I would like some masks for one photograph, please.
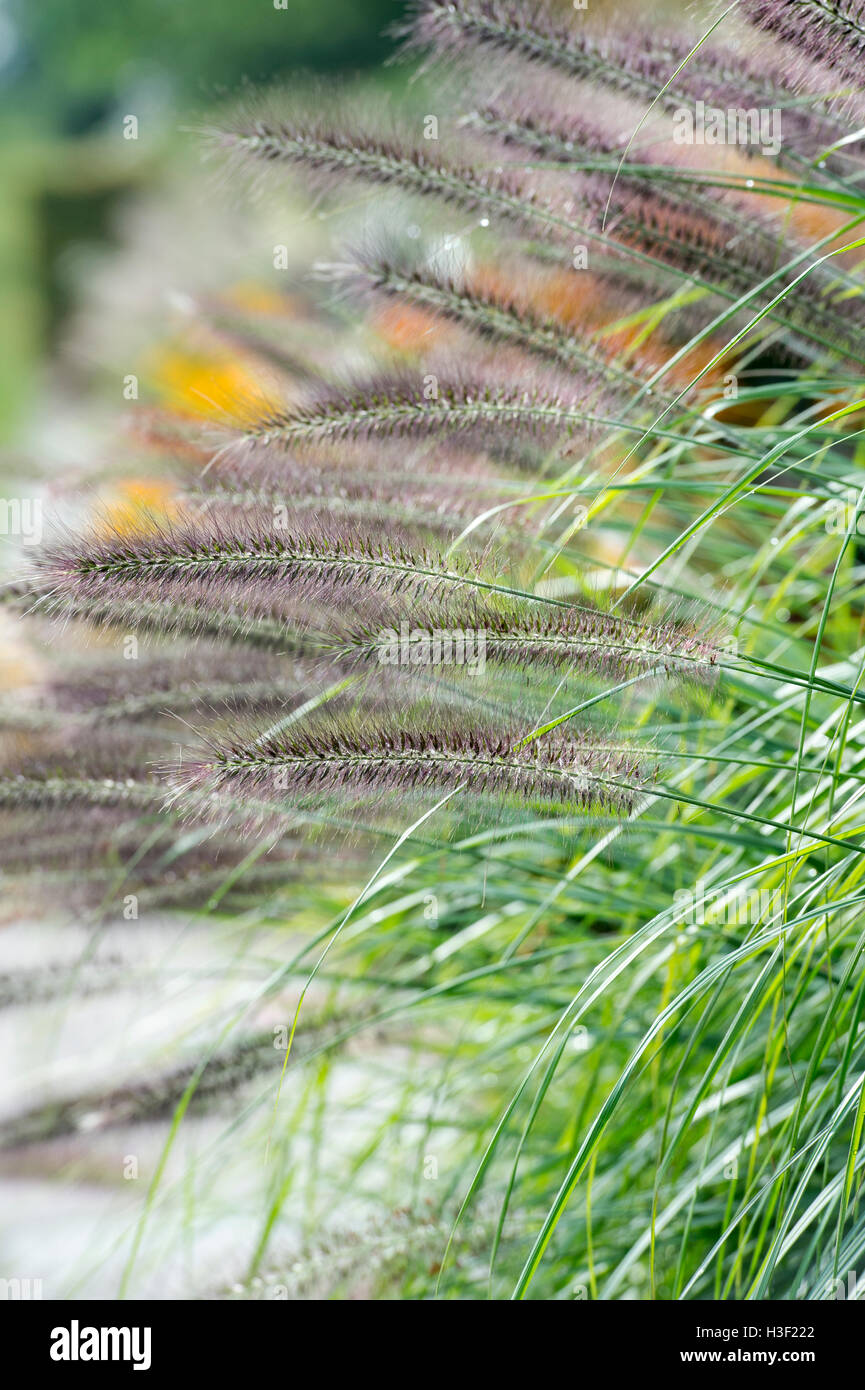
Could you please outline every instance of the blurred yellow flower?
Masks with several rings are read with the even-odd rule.
[[[260,406],[264,393],[261,384],[247,367],[227,353],[195,351],[163,346],[153,354],[147,364],[147,378],[164,403],[179,414],[189,417],[222,421],[242,415],[252,405]]]
[[[140,533],[154,528],[160,522],[177,514],[178,502],[174,486],[170,481],[161,479],[135,478],[114,483],[112,492],[102,499],[102,505],[97,523],[97,530],[103,529],[107,532],[125,534]]]

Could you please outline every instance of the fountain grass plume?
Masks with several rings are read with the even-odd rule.
[[[453,61],[475,62],[479,51],[552,69],[572,79],[588,80],[637,99],[654,96],[689,49],[680,41],[643,35],[647,42],[630,44],[624,37],[598,34],[575,21],[568,23],[541,4],[522,4],[507,0],[419,0],[410,9],[410,19],[396,31],[406,42],[406,50]]]
[[[208,586],[191,579],[184,584],[182,598],[143,599],[118,586],[106,593],[106,586],[98,586],[91,595],[67,585],[43,582],[36,576],[28,583],[7,586],[0,594],[4,606],[31,619],[44,619],[50,626],[63,629],[69,622],[80,623],[90,629],[144,634],[169,641],[178,637],[194,642],[211,641],[295,656],[304,655],[304,616],[274,596],[261,593],[224,593],[215,597]]]
[[[369,110],[356,107],[336,107],[323,97],[321,114],[310,115],[308,108],[295,109],[281,100],[278,107],[264,99],[225,119],[220,126],[204,132],[214,145],[250,168],[273,166],[292,167],[316,188],[324,191],[344,186],[346,179],[411,197],[432,198],[469,216],[493,215],[520,231],[564,239],[563,229],[557,230],[544,191],[544,180],[525,172],[490,169],[482,146],[473,150],[465,139],[444,149],[413,134],[410,125],[387,124]]]
[[[242,800],[249,796],[281,805],[301,805],[333,799],[403,798],[414,793],[466,792],[469,797],[493,797],[505,802],[586,812],[606,811],[619,815],[631,815],[656,775],[636,751],[588,729],[567,728],[526,744],[526,729],[506,728],[436,706],[421,711],[352,711],[336,714],[324,708],[308,719],[274,733],[215,744],[198,761],[186,760],[176,776],[176,796],[197,806],[202,798],[227,792]]]
[[[742,7],[746,16],[755,26],[772,34],[800,53],[823,64],[834,78],[854,87],[861,82],[865,64],[865,5],[861,0],[743,0]]]
[[[518,375],[513,364],[502,363],[494,380],[490,369],[457,369],[453,363],[428,361],[420,371],[394,371],[349,387],[325,386],[303,406],[280,408],[238,419],[239,438],[252,445],[279,445],[296,450],[311,446],[403,439],[413,444],[432,439],[481,447],[494,455],[500,439],[502,449],[512,448],[515,439],[547,449],[558,441],[589,436],[604,418],[600,383],[586,383],[538,369]]]
[[[519,349],[568,373],[573,383],[580,382],[587,399],[598,403],[592,408],[610,411],[624,408],[630,397],[644,385],[637,371],[620,362],[577,331],[580,325],[575,311],[562,301],[558,316],[543,311],[537,304],[544,288],[544,276],[539,267],[528,259],[512,260],[505,275],[499,265],[496,277],[482,269],[454,269],[434,256],[421,257],[394,243],[381,239],[379,244],[368,238],[349,247],[340,268],[343,282],[379,297],[401,301],[460,326],[491,344]]]
[[[575,237],[636,268],[654,268],[657,278],[665,267],[677,279],[715,290],[735,301],[763,276],[765,263],[752,264],[760,239],[750,239],[742,228],[734,232],[736,257],[730,255],[730,238],[704,218],[688,215],[687,206],[671,206],[652,189],[636,192],[616,183],[612,204],[610,176],[584,174],[564,185],[546,170],[490,163],[495,148],[466,146],[465,134],[452,151],[438,152],[439,142],[429,142],[392,129],[384,134],[348,113],[339,118],[312,121],[299,115],[246,117],[216,136],[229,147],[265,164],[287,163],[304,169],[318,183],[342,185],[347,177],[410,195],[431,197],[489,223],[491,218],[550,246],[562,261],[570,261]],[[845,319],[805,281],[794,287],[788,283],[788,293],[808,299],[800,313],[786,312],[786,301],[771,310],[772,321],[825,347],[856,354]],[[816,313],[817,325],[812,332],[808,318]]]
[[[520,4],[513,0],[414,0],[408,21],[395,30],[409,52],[459,63],[471,74],[479,53],[494,53],[502,60],[518,60],[524,71],[532,65],[615,92],[644,106],[659,97],[663,108],[679,106],[683,97],[702,96],[708,103],[746,107],[770,98],[807,117],[791,93],[789,66],[780,58],[763,54],[757,60],[713,33],[692,55],[693,42],[668,30],[632,26],[626,31],[600,31],[577,15],[566,20],[543,3]],[[855,81],[862,71],[854,66],[865,40],[865,11],[859,0],[742,0],[742,8],[749,21]],[[817,115],[830,122],[829,107],[821,108],[818,93],[813,104]]]
[[[77,715],[95,725],[150,719],[196,709],[224,715],[234,710],[279,707],[303,700],[315,686],[315,667],[309,659],[302,668],[298,659],[256,649],[242,651],[220,648],[183,647],[176,650],[143,655],[135,661],[118,660],[92,665],[51,679],[40,696],[39,709],[47,715]]]
[[[148,1076],[140,1076],[118,1085],[72,1095],[28,1107],[10,1118],[0,1139],[0,1150],[7,1152],[74,1136],[83,1130],[99,1132],[154,1121],[171,1114],[183,1097],[200,1065],[199,1059],[195,1057],[182,1063],[176,1063]],[[280,1066],[280,1056],[273,1046],[273,1032],[253,1032],[233,1041],[209,1059],[191,1097],[194,1109],[201,1110],[218,1103],[263,1072],[274,1071]]]
[[[388,594],[428,592],[484,583],[477,572],[482,553],[461,552],[450,561],[413,533],[397,534],[394,528],[356,528],[343,517],[301,515],[300,520],[242,513],[229,518],[210,516],[170,521],[157,531],[90,535],[43,553],[36,568],[44,589],[52,593],[55,602],[182,601],[188,590],[193,600],[203,593],[215,609],[238,604],[254,611],[255,602],[281,596],[302,607],[338,590],[347,601],[354,590]]]
[[[199,514],[227,517],[236,509],[256,514],[284,515],[318,511],[344,516],[354,524],[367,524],[452,534],[485,509],[525,492],[525,482],[508,476],[481,452],[457,451],[422,446],[406,458],[403,451],[384,458],[365,449],[346,450],[341,460],[315,458],[311,448],[297,458],[278,446],[240,445],[223,456],[217,466],[204,473],[192,473],[180,480],[181,497]],[[507,511],[508,525],[519,525],[522,514],[518,507]]]
[[[716,683],[723,658],[720,638],[711,639],[703,627],[685,620],[626,617],[598,607],[576,605],[551,611],[526,602],[489,603],[456,599],[444,605],[413,605],[404,611],[393,611],[384,623],[348,625],[344,632],[322,639],[323,646],[347,665],[387,667],[392,664],[435,665],[428,654],[436,641],[447,649],[438,664],[446,676],[450,671],[448,656],[468,640],[473,654],[483,646],[484,662],[528,676],[533,670],[550,671],[579,678],[626,679],[635,675],[659,675],[709,688]]]

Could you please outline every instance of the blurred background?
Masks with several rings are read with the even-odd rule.
[[[247,81],[262,83],[290,73],[377,72],[376,81],[395,80],[380,68],[393,45],[384,32],[404,10],[399,0],[305,0],[234,0],[93,0],[0,0],[0,173],[4,194],[0,208],[0,291],[5,309],[0,324],[0,443],[18,440],[43,388],[41,367],[55,358],[78,289],[100,252],[110,251],[123,235],[124,210],[133,198],[158,187],[168,164],[189,155],[196,138],[178,128]],[[138,118],[137,138],[129,138],[128,115]]]

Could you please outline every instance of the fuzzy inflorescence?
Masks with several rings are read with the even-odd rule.
[[[249,158],[292,163],[320,181],[350,178],[439,201],[541,241],[562,263],[569,261],[576,240],[620,261],[619,273],[651,268],[656,278],[694,284],[736,303],[776,267],[783,243],[775,251],[760,228],[755,236],[718,202],[703,192],[699,209],[671,191],[646,190],[631,166],[612,183],[609,175],[581,174],[564,183],[539,170],[496,162],[491,170],[478,154],[471,163],[428,151],[401,132],[380,133],[363,129],[348,113],[330,124],[323,120],[312,128],[297,118],[281,122],[250,118],[224,137]],[[362,421],[386,434],[408,430],[413,414],[398,382],[384,382],[324,403],[334,408],[332,421],[321,420],[314,408],[298,412],[294,422],[281,437],[293,443],[354,436]],[[835,338],[854,354],[846,311],[834,308],[818,278],[800,280],[790,271],[784,299],[766,294],[762,304],[776,324],[821,346],[832,347]],[[510,392],[487,387],[499,400],[501,418],[506,419]],[[429,429],[441,428],[441,411],[428,410]],[[458,398],[464,384],[457,380],[446,386]],[[695,98],[679,93],[672,110]],[[273,417],[276,430],[283,423],[280,410]],[[468,382],[467,389],[477,395],[479,384]]]
[[[245,439],[264,445],[281,444],[299,449],[306,445],[349,443],[374,439],[482,438],[489,448],[497,437],[565,438],[592,425],[595,418],[589,396],[581,392],[579,384],[557,390],[547,383],[498,386],[480,377],[474,380],[428,372],[421,378],[395,374],[351,388],[323,390],[309,406],[286,410],[275,409],[243,425]]]
[[[312,667],[301,668],[297,660],[258,650],[186,649],[181,644],[177,651],[128,662],[115,660],[52,680],[43,694],[43,706],[64,714],[77,715],[93,724],[151,719],[167,712],[200,709],[226,712],[237,709],[262,709],[302,698],[304,688],[301,677],[312,683]]]
[[[514,347],[548,362],[568,373],[573,381],[580,380],[587,397],[595,397],[602,390],[613,393],[620,409],[643,384],[638,374],[604,354],[595,344],[574,332],[574,325],[536,305],[526,284],[540,291],[542,282],[529,264],[511,266],[512,277],[493,282],[492,277],[481,274],[456,274],[431,262],[411,262],[407,257],[366,246],[354,248],[344,273],[381,297],[413,305],[456,324],[499,346]]]
[[[364,589],[392,594],[485,584],[465,554],[449,561],[414,537],[349,527],[344,518],[304,518],[285,530],[271,517],[244,516],[232,519],[211,517],[180,522],[146,535],[118,535],[91,540],[46,554],[42,562],[46,581],[75,601],[167,598],[180,600],[188,589],[204,596],[218,608],[243,600],[252,610],[267,594],[288,596],[298,604],[315,599],[322,591]]]
[[[639,674],[656,674],[706,685],[716,681],[722,662],[721,650],[692,624],[670,620],[653,622],[624,617],[587,606],[546,609],[523,601],[494,606],[473,602],[413,610],[411,623],[391,613],[390,625],[358,625],[333,640],[332,649],[339,659],[350,664],[387,666],[392,655],[409,666],[420,663],[437,633],[439,644],[450,634],[451,642],[468,639],[483,652],[483,662],[528,673],[548,669],[566,674],[620,679]],[[399,628],[399,650],[395,650],[397,624]]]
[[[525,732],[437,715],[431,725],[419,717],[403,716],[397,721],[369,714],[354,718],[326,716],[270,736],[220,747],[211,757],[184,768],[184,788],[204,792],[243,794],[290,803],[310,798],[359,795],[372,806],[382,795],[404,796],[418,791],[458,792],[559,807],[564,810],[631,812],[654,778],[633,750],[612,747],[591,731],[565,732],[524,743]]]
[[[674,67],[686,56],[688,48],[671,40],[631,46],[614,36],[599,36],[563,22],[541,4],[523,5],[507,0],[417,0],[413,23],[405,29],[409,47],[458,58],[485,50],[554,69],[574,78],[592,81],[638,97],[664,86]]]
[[[859,1098],[853,1045],[833,1035],[833,1014],[855,1030],[861,800],[855,645],[861,554],[849,510],[840,534],[828,511],[855,478],[864,362],[862,74],[865,0],[746,0],[717,8],[713,31],[615,23],[607,5],[584,17],[568,0],[410,0],[406,48],[434,73],[383,112],[356,99],[254,98],[236,119],[215,117],[210,150],[240,187],[272,182],[280,220],[257,222],[257,251],[225,292],[174,296],[193,369],[170,346],[152,399],[130,410],[136,479],[112,459],[102,515],[24,554],[29,576],[0,589],[0,623],[25,614],[33,647],[0,676],[0,926],[21,915],[89,929],[62,967],[40,953],[0,975],[0,1011],[153,985],[154,1018],[123,998],[121,1015],[160,1020],[165,1000],[217,1025],[180,1056],[155,1053],[92,1083],[71,1053],[66,1088],[14,1102],[1,1139],[9,1171],[24,1171],[32,1145],[71,1155],[109,1132],[160,1123],[169,1135],[227,1097],[234,1112],[226,1135],[266,1138],[252,1110],[267,1101],[267,1131],[279,1148],[245,1286],[271,1288],[267,1244],[306,1202],[282,1181],[305,1144],[310,1095],[321,1121],[327,1056],[363,1028],[426,1064],[466,1059],[466,1078],[499,1101],[498,1058],[513,1055],[522,1080],[473,1180],[476,1122],[453,1131],[448,1203],[459,1187],[459,1162],[471,1163],[459,1226],[484,1171],[506,1184],[491,1208],[489,1292],[513,1265],[521,1298],[547,1260],[546,1292],[563,1294],[587,1268],[594,1296],[616,1296],[649,1249],[651,1296],[789,1292],[781,1267],[797,1229],[828,1279],[860,1254],[849,1129]],[[478,1241],[460,1274],[447,1211],[422,1226],[402,1287],[475,1290]],[[340,1191],[377,1144],[364,1063],[351,1151],[334,1149]],[[140,1245],[150,1199],[133,1234],[123,1287],[164,1241]],[[708,1190],[743,1145],[751,1151],[744,1187]],[[286,191],[316,221],[285,229]],[[737,902],[759,870],[772,903]],[[591,1223],[575,1207],[575,1181],[594,1191]],[[423,1103],[417,1142],[448,1105]],[[313,1063],[310,1087],[292,1085],[297,1058]],[[414,1193],[412,1164],[398,1164],[397,1185]],[[810,1252],[788,1252],[798,1287]]]
[[[491,214],[523,230],[549,232],[556,220],[536,182],[517,171],[490,170],[482,163],[441,154],[395,130],[382,130],[366,124],[359,113],[340,120],[312,119],[306,113],[280,119],[265,115],[244,117],[216,134],[220,145],[253,163],[291,165],[325,188],[351,180],[385,188],[413,197],[438,200],[469,215]]]
[[[754,24],[789,43],[810,57],[820,61],[845,82],[860,84],[865,66],[865,4],[860,0],[743,0],[743,9]]]

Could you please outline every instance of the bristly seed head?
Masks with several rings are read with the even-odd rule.
[[[410,666],[412,651],[436,633],[451,634],[451,641],[467,635],[476,644],[482,640],[485,662],[522,671],[550,668],[579,678],[587,675],[619,679],[640,674],[665,676],[706,686],[716,682],[722,660],[720,648],[697,631],[693,624],[669,620],[656,622],[633,619],[583,606],[542,610],[526,602],[493,606],[471,601],[455,602],[441,607],[411,608],[410,621],[392,614],[388,626],[357,625],[331,640],[330,648],[340,661],[355,665],[384,664],[393,649],[397,630],[406,650],[400,656]]]
[[[424,717],[400,714],[392,719],[368,715],[338,718],[325,714],[272,735],[226,746],[196,764],[185,763],[177,782],[178,796],[228,792],[291,804],[333,795],[359,795],[365,799],[390,794],[399,797],[418,792],[457,791],[574,811],[631,814],[654,778],[654,770],[647,770],[634,750],[611,746],[592,730],[562,731],[525,743],[528,730],[492,728],[474,717],[469,724],[437,711],[431,724]]]

